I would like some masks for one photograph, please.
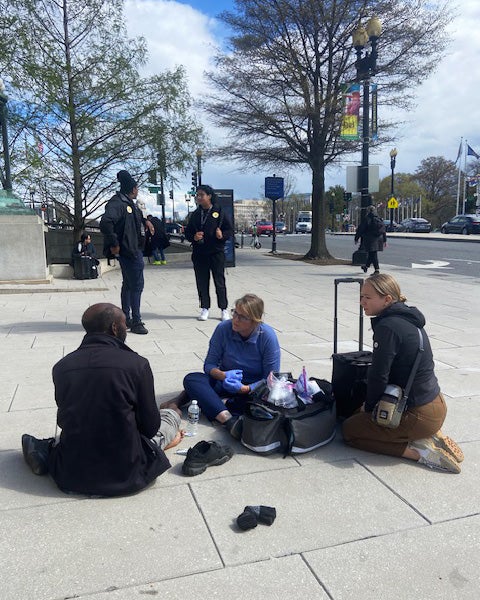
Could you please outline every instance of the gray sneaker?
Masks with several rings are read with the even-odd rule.
[[[409,448],[416,450],[420,453],[420,458],[417,462],[430,468],[446,472],[456,473],[457,474],[461,472],[461,468],[454,456],[435,444],[433,438],[423,438],[425,439],[416,440],[408,444]]]
[[[444,436],[441,431],[439,431],[431,437],[435,445],[436,446],[444,450],[454,457],[458,464],[464,460],[464,454],[462,450],[456,442],[448,436]]]

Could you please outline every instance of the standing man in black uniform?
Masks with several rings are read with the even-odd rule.
[[[201,310],[198,320],[204,321],[208,319],[211,301],[209,292],[210,276],[211,271],[215,287],[218,306],[221,311],[221,320],[228,320],[230,315],[227,309],[228,304],[224,272],[225,262],[224,248],[226,240],[233,235],[232,225],[222,209],[217,203],[217,199],[213,188],[208,185],[199,185],[196,191],[197,208],[191,215],[185,231],[185,238],[192,243],[192,258]]]
[[[134,201],[138,194],[138,185],[128,171],[123,170],[118,172],[117,179],[120,183],[120,190],[106,203],[105,212],[100,221],[100,228],[104,236],[104,252],[107,257],[115,257],[119,260],[123,277],[121,293],[121,305],[126,318],[127,326],[133,334],[147,334],[148,331],[141,319],[140,308],[141,295],[144,287],[144,279],[143,272],[144,268],[143,251],[145,244],[145,227],[148,227],[153,235],[155,229],[144,217]]]

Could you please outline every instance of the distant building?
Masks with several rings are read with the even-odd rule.
[[[267,220],[271,220],[272,216],[272,202],[265,199],[247,199],[243,200],[238,200],[234,202],[234,210],[235,228],[239,231],[247,231],[256,220],[266,219]]]

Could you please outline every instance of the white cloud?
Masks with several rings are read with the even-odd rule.
[[[455,160],[461,135],[468,139],[471,146],[480,153],[480,138],[478,98],[478,58],[480,54],[480,37],[475,34],[480,22],[480,4],[478,0],[459,0],[459,15],[448,27],[453,39],[449,54],[440,63],[437,70],[418,88],[416,108],[407,114],[395,115],[403,124],[394,143],[398,151],[397,172],[413,172],[424,158],[440,155]],[[221,38],[220,25],[216,20],[195,10],[190,6],[169,0],[127,0],[125,11],[129,37],[144,36],[148,44],[150,59],[145,71],[150,74],[181,64],[185,65],[192,96],[198,99],[204,92],[206,84],[202,74],[211,67],[214,50]],[[204,182],[219,188],[234,188],[236,198],[259,197],[265,177],[274,173],[253,172],[238,173],[236,164],[207,162],[204,166]],[[380,177],[389,175],[389,146],[371,154],[371,164],[380,164]],[[345,184],[345,163],[328,170],[326,185]],[[295,191],[308,192],[311,188],[311,173],[307,170],[292,174],[296,182]],[[190,176],[182,182],[184,189],[175,193],[175,209],[185,212],[184,193],[190,186]],[[387,115],[379,97],[379,117],[389,120],[391,115]],[[361,147],[357,154],[349,157],[348,164],[360,159]],[[171,214],[172,208],[167,199],[167,217]],[[205,130],[213,131],[208,124]],[[192,157],[196,149],[192,149]]]

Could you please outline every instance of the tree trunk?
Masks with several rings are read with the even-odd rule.
[[[325,231],[327,221],[326,208],[324,199],[325,195],[324,164],[320,158],[315,163],[312,169],[312,228],[311,245],[310,249],[304,257],[308,259],[330,259],[332,258],[328,251],[326,244]]]

